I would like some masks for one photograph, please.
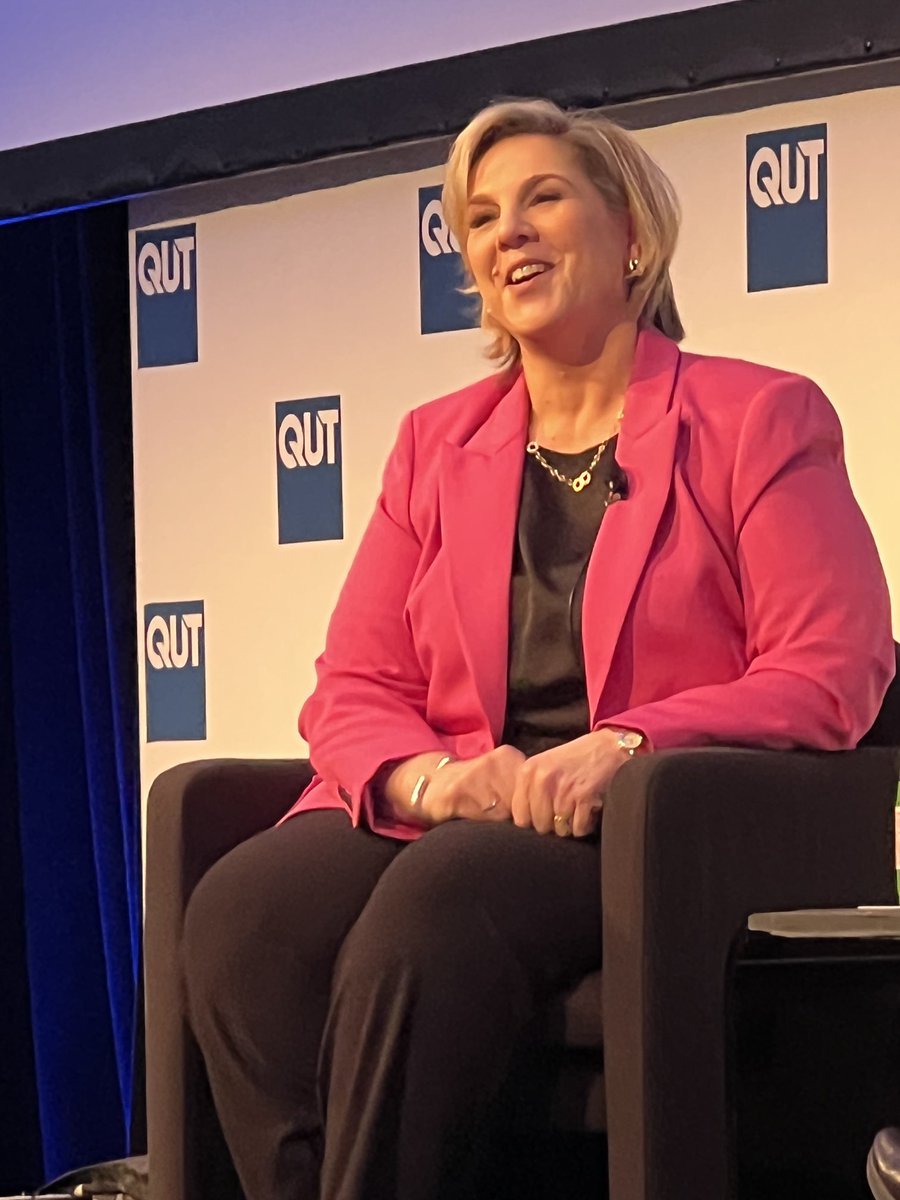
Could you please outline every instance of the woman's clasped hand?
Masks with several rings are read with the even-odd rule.
[[[511,745],[502,745],[476,758],[451,762],[433,774],[421,801],[420,816],[431,826],[453,819],[492,821],[510,820],[521,828],[534,828],[538,833],[580,837],[589,836],[598,829],[604,793],[628,755],[621,750],[614,731],[604,728],[528,758]]]

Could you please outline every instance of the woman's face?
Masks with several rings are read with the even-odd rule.
[[[523,134],[506,138],[487,151],[472,173],[469,191],[466,250],[476,284],[490,316],[525,346],[532,342],[552,352],[554,340],[568,351],[589,351],[618,322],[627,319],[628,290],[624,281],[630,256],[637,251],[631,240],[629,214],[612,211],[580,166],[576,151],[558,136]]]

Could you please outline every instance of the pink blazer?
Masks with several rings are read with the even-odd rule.
[[[629,481],[628,499],[609,508],[590,556],[583,598],[583,642],[591,723],[643,731],[655,749],[722,744],[833,749],[852,748],[871,725],[895,669],[888,592],[873,538],[848,485],[839,420],[825,396],[809,379],[741,361],[688,354],[654,330],[640,333],[616,456]],[[407,414],[386,467],[382,492],[337,603],[317,667],[317,685],[299,717],[318,774],[289,814],[320,808],[346,809],[380,833],[411,840],[419,830],[375,814],[368,785],[383,763],[431,750],[473,757],[497,745],[505,720],[510,580],[529,408],[523,376],[489,378]]]

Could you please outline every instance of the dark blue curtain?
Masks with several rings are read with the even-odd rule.
[[[0,1159],[0,1193],[32,1187],[77,1165],[128,1154],[135,1079],[141,900],[128,278],[126,207],[115,205],[0,227]]]

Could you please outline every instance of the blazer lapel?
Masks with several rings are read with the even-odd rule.
[[[438,480],[442,538],[448,557],[452,601],[448,619],[455,619],[469,670],[495,742],[499,742],[504,722],[508,671],[509,591],[530,402],[521,373],[471,439],[463,446],[445,442]]]
[[[670,493],[680,416],[672,398],[681,355],[676,344],[654,331],[645,329],[639,336],[615,458],[629,479],[627,499],[614,505],[607,511],[591,555],[585,581],[582,628],[590,714],[593,725],[620,633]]]

